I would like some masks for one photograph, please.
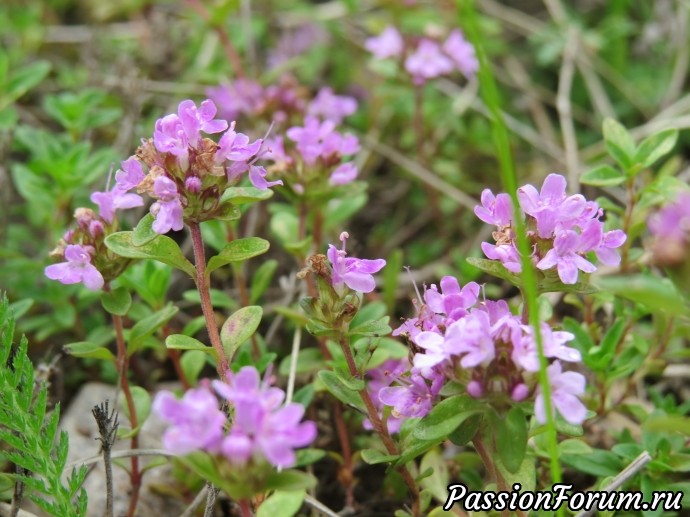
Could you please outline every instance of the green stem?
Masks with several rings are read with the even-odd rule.
[[[551,475],[554,484],[561,482],[562,477],[559,459],[557,433],[551,398],[551,391],[547,371],[548,364],[544,353],[538,306],[538,292],[536,272],[530,258],[531,252],[522,215],[520,211],[517,196],[517,176],[512,156],[507,128],[501,110],[501,99],[488,60],[480,41],[480,34],[472,0],[457,0],[460,21],[464,21],[469,37],[475,48],[480,63],[479,78],[482,94],[492,117],[492,131],[499,159],[502,183],[504,188],[511,197],[514,209],[514,229],[517,239],[518,250],[521,256],[523,288],[528,319],[534,330],[540,364],[539,379],[547,417],[547,440],[550,459]],[[563,510],[559,508],[558,515],[563,515]]]
[[[200,227],[198,223],[189,222],[188,224],[192,239],[195,261],[195,266],[197,274],[196,283],[200,298],[202,311],[205,319],[207,329],[211,343],[218,355],[217,370],[220,379],[225,379],[229,368],[229,364],[225,355],[217,325],[210,296],[210,281],[206,274],[206,261],[203,242]]]

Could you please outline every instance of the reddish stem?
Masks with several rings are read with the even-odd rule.
[[[229,365],[224,352],[210,297],[210,285],[209,280],[206,274],[206,262],[203,242],[200,227],[198,223],[188,222],[192,239],[195,261],[195,266],[197,274],[196,281],[197,288],[200,296],[201,306],[210,340],[212,345],[218,354],[217,371],[220,379],[226,379],[226,373],[229,369]]]
[[[358,392],[365,405],[369,419],[376,433],[380,436],[385,447],[390,455],[398,455],[399,453],[397,446],[382,421],[366,387]],[[412,511],[415,516],[421,515],[420,510],[419,491],[413,478],[408,469],[403,464],[396,469],[402,476],[410,491],[413,497],[413,502]],[[360,378],[360,373],[356,365],[349,343],[345,337],[344,333],[342,333],[339,342],[347,363],[351,375],[355,378]]]
[[[240,508],[242,517],[253,517],[253,513],[252,513],[250,501],[245,499],[243,499],[238,501],[238,504]]]
[[[138,428],[138,420],[134,403],[130,388],[127,374],[128,372],[129,362],[123,332],[123,325],[121,317],[113,314],[112,317],[116,335],[117,351],[117,364],[121,388],[125,399],[130,417],[130,424],[132,429]],[[128,510],[127,517],[133,517],[135,513],[140,490],[142,477],[139,467],[139,460],[137,456],[131,456],[131,466],[130,479],[132,487],[132,493]],[[139,448],[138,431],[131,439],[131,448],[135,450]]]

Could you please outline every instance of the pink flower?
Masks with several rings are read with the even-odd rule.
[[[335,95],[333,91],[330,87],[325,87],[320,89],[318,93],[307,108],[307,114],[313,116],[319,116],[326,120],[331,120],[338,124],[346,117],[353,114],[357,109],[357,101],[352,97]]]
[[[395,27],[389,26],[377,37],[368,38],[365,43],[365,48],[371,52],[378,59],[384,59],[390,57],[399,57],[402,53],[404,46],[404,42],[402,37]]]
[[[327,255],[332,265],[333,270],[332,277],[333,286],[336,288],[345,284],[351,289],[358,292],[367,293],[373,291],[376,285],[373,274],[378,272],[386,265],[386,261],[382,259],[369,260],[354,258],[347,258],[346,248],[346,241],[349,236],[346,232],[342,232],[340,239],[342,242],[342,250],[337,250],[334,245],[329,245],[329,249]]]
[[[153,403],[153,410],[159,417],[173,425],[164,432],[162,441],[164,448],[178,454],[185,454],[197,450],[205,450],[212,452],[219,450],[227,417],[218,407],[218,401],[213,393],[209,389],[203,388],[189,389],[180,401],[169,391],[158,392]]]
[[[551,389],[551,397],[552,405],[563,417],[569,423],[575,425],[581,424],[586,419],[587,409],[578,397],[584,394],[585,390],[585,379],[583,375],[575,372],[563,372],[560,362],[556,361],[548,367],[547,372]],[[540,389],[535,400],[535,414],[537,421],[543,424],[547,421],[544,399]]]
[[[250,181],[255,188],[262,190],[266,190],[270,187],[278,185],[283,185],[283,180],[270,181],[270,182],[265,179],[267,172],[264,167],[260,166],[251,165],[249,168],[249,177]]]
[[[344,185],[349,183],[355,180],[358,174],[358,170],[355,164],[351,162],[347,162],[338,166],[331,174],[329,180],[329,184],[334,185]]]
[[[99,214],[107,223],[112,223],[116,209],[126,209],[143,206],[144,202],[139,195],[127,192],[116,185],[112,190],[103,192],[95,192],[91,194],[90,198],[99,208]]]
[[[44,273],[46,277],[52,280],[57,280],[64,284],[72,284],[83,282],[86,287],[91,290],[98,290],[102,288],[104,284],[103,277],[96,267],[91,264],[91,255],[85,248],[79,245],[68,245],[65,250],[64,255],[68,262],[50,265],[45,268]]]
[[[379,393],[379,399],[383,404],[393,407],[392,415],[397,418],[402,417],[422,417],[428,414],[445,381],[445,377],[441,372],[435,371],[431,376],[430,382],[419,374],[417,369],[413,368],[409,378],[402,377],[397,380],[399,385],[381,389]]]
[[[188,156],[188,150],[189,144],[185,129],[178,115],[170,114],[156,121],[153,138],[156,149],[160,152],[173,154],[182,160],[186,160]]]
[[[295,464],[294,449],[312,443],[316,436],[316,424],[310,421],[301,422],[304,412],[304,407],[296,402],[281,406],[285,395],[281,389],[270,387],[269,381],[261,382],[258,371],[253,367],[246,366],[230,378],[230,385],[215,380],[213,385],[217,392],[231,402],[235,409],[232,427],[229,434],[222,442],[221,449],[224,455],[233,463],[242,464],[254,456],[262,457],[276,467],[286,468]]]
[[[450,34],[443,46],[443,50],[451,57],[460,71],[469,79],[473,77],[479,68],[479,62],[476,56],[475,50],[472,44],[467,41],[460,30],[454,29]]]
[[[217,109],[215,105],[212,101],[207,99],[201,103],[198,109],[192,100],[185,100],[180,103],[178,107],[178,115],[188,142],[194,147],[198,147],[201,141],[201,137],[200,130],[208,134],[213,134],[221,132],[227,129],[228,125],[227,121],[219,119],[214,119]]]
[[[262,141],[260,139],[250,143],[247,135],[235,132],[235,122],[233,121],[230,126],[230,128],[221,138],[219,142],[219,148],[216,152],[215,159],[217,163],[221,163],[227,160],[234,161],[247,161],[256,155],[261,147]]]
[[[578,277],[578,270],[588,273],[596,272],[596,267],[589,261],[579,254],[587,249],[587,242],[582,240],[580,235],[571,230],[560,232],[554,241],[554,247],[537,263],[536,267],[543,270],[547,270],[556,267],[561,281],[565,284],[576,284]]]
[[[172,230],[178,231],[183,228],[183,209],[177,189],[176,183],[164,176],[160,176],[155,179],[153,189],[158,201],[152,205],[151,212],[155,218],[152,228],[156,233],[163,234],[167,233]]]
[[[417,83],[423,83],[427,80],[452,72],[453,68],[453,63],[447,56],[442,53],[438,44],[432,40],[422,39],[414,53],[410,54],[405,61],[405,68],[413,77]]]
[[[127,191],[138,186],[145,177],[140,161],[134,157],[131,157],[125,161],[121,162],[121,170],[117,171],[115,176],[117,187],[123,191]]]
[[[475,206],[474,211],[475,215],[481,220],[486,223],[500,227],[510,226],[513,219],[513,209],[512,202],[509,195],[504,193],[498,194],[498,196],[494,196],[490,189],[483,189],[481,196],[481,205]]]

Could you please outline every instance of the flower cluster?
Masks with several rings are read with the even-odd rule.
[[[381,389],[379,393],[380,402],[393,407],[393,416],[418,417],[427,414],[445,379],[453,379],[465,385],[468,394],[476,398],[482,397],[500,403],[510,400],[517,402],[526,399],[530,393],[536,393],[537,420],[544,421],[536,375],[540,367],[533,327],[524,324],[518,316],[512,314],[506,301],[479,301],[480,286],[473,282],[461,287],[456,277],[445,276],[440,283],[440,289],[434,284],[425,290],[417,316],[404,322],[393,334],[406,336],[415,352],[409,377],[396,377],[398,386]],[[563,373],[560,361],[575,363],[581,360],[580,352],[565,345],[575,337],[571,333],[553,330],[543,322],[541,332],[545,357],[554,360],[547,371],[553,388],[552,397],[555,407],[567,421],[578,425],[585,419],[586,409],[577,396],[584,394],[584,376],[575,372]]]
[[[295,464],[295,449],[311,444],[316,436],[316,424],[310,421],[301,422],[304,414],[304,407],[296,403],[283,404],[285,396],[283,390],[271,386],[267,378],[262,382],[256,369],[248,366],[242,368],[237,374],[229,376],[229,384],[219,381],[213,381],[212,386],[216,393],[229,402],[234,409],[232,423],[226,433],[227,417],[219,407],[218,400],[208,385],[187,391],[180,401],[172,393],[165,391],[159,393],[154,400],[153,408],[158,415],[172,425],[164,432],[163,443],[165,448],[181,455],[197,450],[223,455],[232,465],[244,466],[250,463],[268,463],[279,468],[287,468]]]
[[[528,184],[518,189],[517,196],[522,210],[526,216],[526,225],[532,250],[531,258],[540,270],[556,269],[563,284],[576,284],[579,270],[591,274],[597,268],[586,256],[592,251],[601,263],[613,266],[618,265],[621,259],[616,250],[626,241],[626,234],[620,230],[604,231],[603,212],[594,201],[588,201],[580,194],[566,196],[566,178],[557,174],[550,174],[545,180],[540,191]],[[489,259],[500,261],[510,272],[518,273],[522,270],[513,227],[513,209],[511,198],[506,194],[494,195],[488,188],[482,192],[481,205],[475,208],[476,216],[487,224],[495,225],[497,229],[493,234],[496,244],[482,243],[482,250]]]
[[[684,192],[677,197],[676,201],[665,206],[650,218],[648,226],[653,239],[652,248],[655,260],[659,265],[672,266],[680,264],[686,261],[690,247],[690,193]]]
[[[389,26],[379,36],[366,39],[365,46],[377,59],[395,58],[401,60],[405,69],[412,77],[415,84],[422,84],[431,79],[450,74],[457,70],[470,80],[476,73],[479,67],[474,47],[464,37],[461,31],[456,29],[451,32],[443,43],[429,38],[421,38],[407,45],[405,40],[395,27]]]
[[[118,201],[118,197],[125,200],[124,204],[138,206],[138,203],[126,202],[127,194],[111,194],[107,192],[96,192],[90,197],[94,201],[100,201],[100,214],[89,208],[78,208],[74,215],[76,227],[67,231],[54,250],[50,254],[52,258],[61,262],[47,266],[44,271],[45,277],[66,284],[83,283],[85,287],[91,290],[99,290],[109,281],[117,277],[125,268],[130,261],[116,255],[105,246],[104,241],[106,236],[117,230],[118,223],[115,210],[119,208],[127,208]],[[132,194],[136,198],[141,201],[140,197]]]
[[[293,116],[303,113],[307,106],[307,90],[292,77],[284,74],[277,83],[265,87],[253,80],[244,78],[237,79],[232,83],[210,88],[206,92],[208,96],[218,107],[221,116],[229,120],[237,120],[241,115],[249,119],[264,118],[269,122],[282,123],[287,121]]]
[[[198,107],[191,99],[180,102],[177,114],[170,114],[156,121],[153,138],[142,142],[135,155],[122,163],[122,170],[117,172],[115,188],[92,199],[98,203],[103,216],[107,217],[114,208],[124,208],[144,203],[139,196],[127,192],[136,188],[139,193],[145,192],[156,200],[150,209],[155,218],[152,228],[156,233],[164,234],[172,230],[182,230],[185,219],[200,222],[214,218],[222,218],[226,207],[221,202],[221,197],[226,188],[239,181],[240,176],[247,172],[251,182],[256,188],[264,189],[283,183],[279,181],[268,182],[265,178],[267,171],[255,163],[261,156],[262,140],[251,141],[247,135],[235,131],[235,123],[215,118],[217,110],[213,102],[207,99]],[[218,142],[202,137],[202,132],[208,134],[223,133]]]

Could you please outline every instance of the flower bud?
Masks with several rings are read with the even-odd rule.
[[[528,395],[529,391],[528,387],[523,383],[519,383],[512,389],[511,396],[512,400],[516,402],[520,402],[526,399]]]
[[[202,183],[201,179],[195,176],[191,176],[186,179],[185,183],[185,187],[186,191],[193,194],[197,194],[201,191]]]
[[[104,226],[100,220],[93,220],[89,225],[89,232],[91,236],[95,239],[104,234],[105,232]]]
[[[474,398],[479,398],[483,395],[484,391],[482,385],[477,381],[472,380],[467,386],[467,393]]]

